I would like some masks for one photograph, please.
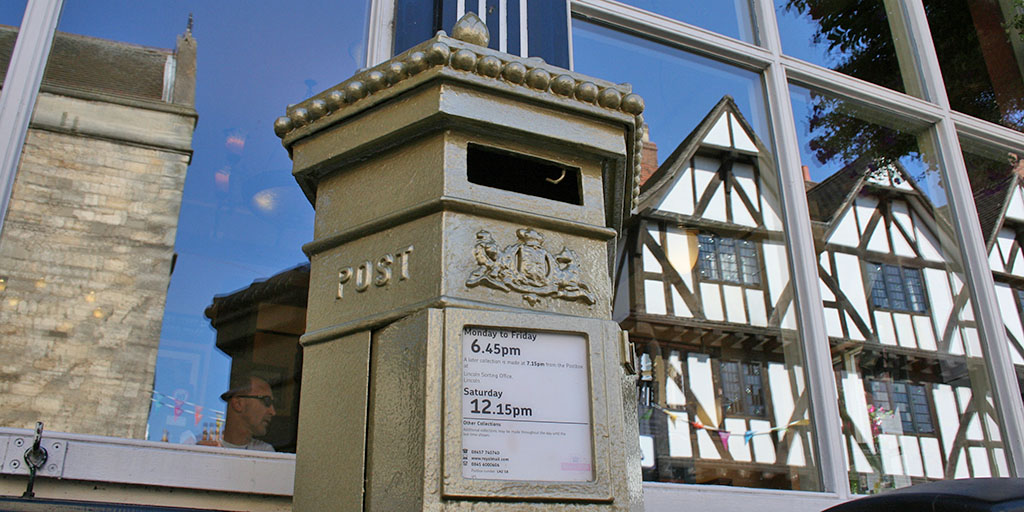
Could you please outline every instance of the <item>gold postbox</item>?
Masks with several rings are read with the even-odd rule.
[[[311,262],[294,499],[295,510],[580,510],[635,510],[642,507],[631,354],[625,335],[611,319],[613,293],[609,267],[617,231],[636,200],[643,103],[625,84],[614,84],[486,48],[488,32],[476,15],[467,14],[447,37],[444,33],[291,108],[274,126],[293,159],[294,176],[315,208],[314,240],[304,248]]]

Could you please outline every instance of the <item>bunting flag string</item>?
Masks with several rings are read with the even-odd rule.
[[[172,408],[174,417],[177,418],[184,414],[194,417],[195,424],[198,425],[204,416],[213,415],[219,422],[224,416],[226,412],[217,410],[207,410],[204,406],[180,399],[155,391],[153,391],[154,396],[150,400],[160,406]]]
[[[811,423],[809,419],[801,419],[790,422],[786,425],[758,431],[750,430],[743,432],[743,437],[745,445],[750,443],[754,436],[763,435],[768,435],[774,432],[784,432],[794,427],[807,426]],[[693,428],[710,432],[716,433],[724,446],[728,446],[729,437],[734,434],[731,430],[706,426],[698,419],[686,420]],[[651,403],[652,410],[657,409],[667,415],[674,426],[681,418],[682,413],[667,409],[655,403]]]

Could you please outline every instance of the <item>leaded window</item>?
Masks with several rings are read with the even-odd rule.
[[[922,277],[920,269],[903,267],[881,263],[869,263],[865,265],[870,286],[872,305],[876,308],[917,313],[926,313],[928,309],[925,297]]]
[[[723,361],[720,366],[720,379],[722,394],[723,412],[728,413],[755,416],[764,416],[766,412],[761,363],[755,362]]]
[[[931,434],[935,432],[925,386],[906,382],[892,382],[877,380],[870,381],[871,402],[874,407],[872,414],[876,420],[881,420],[890,415],[898,415],[898,419],[902,428],[902,433]]]
[[[714,234],[698,234],[699,248],[699,271],[702,280],[726,282],[751,286],[761,286],[761,275],[757,248],[755,243],[751,241],[726,237]]]

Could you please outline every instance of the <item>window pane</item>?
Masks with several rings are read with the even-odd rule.
[[[1017,2],[989,0],[925,0],[924,5],[951,107],[956,110],[1021,131],[1024,131],[1024,44],[1024,16]]]
[[[5,77],[10,62],[15,40],[17,36],[17,29],[20,25],[23,18],[27,0],[10,0],[5,2],[0,3],[0,72],[4,73],[0,77],[0,85]],[[0,96],[4,92],[0,90]]]
[[[730,37],[752,43],[756,43],[751,5],[750,0],[729,0],[714,2],[681,2],[677,0],[626,0],[622,2],[668,17],[698,26]]]
[[[1007,464],[968,291],[964,284],[960,252],[945,203],[943,180],[928,151],[929,133],[840,99],[794,86],[791,91],[797,123],[808,188],[807,199],[820,250],[819,269],[825,317],[839,387],[843,437],[849,465],[851,492],[872,493],[948,477],[1009,476]]]
[[[304,328],[304,304],[308,273],[301,245],[311,239],[313,210],[290,174],[291,163],[270,126],[288,105],[327,87],[362,66],[368,1],[348,2],[345,16],[323,16],[338,9],[333,2],[309,1],[292,4],[236,1],[106,2],[67,0],[21,161],[0,247],[0,276],[3,280],[0,324],[4,325],[0,403],[0,425],[30,428],[38,418],[46,422],[46,429],[191,444],[208,437],[240,445],[226,437],[224,391],[242,386],[247,409],[262,408],[266,432],[249,432],[279,451],[294,451],[301,355],[297,341]],[[281,37],[284,20],[301,20],[303,27]]]
[[[574,25],[576,70],[615,81],[634,80],[634,90],[645,98],[650,140],[644,149],[646,183],[642,186],[638,222],[626,236],[632,246],[620,254],[616,268],[631,269],[617,287],[616,314],[640,350],[654,362],[651,400],[640,404],[642,444],[651,447],[643,478],[653,481],[819,491],[820,481],[813,450],[813,432],[790,285],[776,173],[767,129],[761,76],[577,20]]]
[[[784,53],[788,55],[898,91],[916,95],[921,93],[907,86],[900,70],[913,70],[909,48],[895,18],[891,18],[882,0],[823,2],[803,0],[775,0],[776,15]]]

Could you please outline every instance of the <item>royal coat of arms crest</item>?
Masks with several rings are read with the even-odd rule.
[[[519,292],[532,307],[538,305],[544,296],[572,302],[576,301],[591,305],[596,304],[596,296],[585,283],[580,282],[582,272],[577,262],[578,258],[575,252],[565,246],[560,253],[553,255],[543,247],[543,235],[529,227],[516,230],[518,242],[501,249],[487,230],[476,232],[476,242],[472,254],[478,266],[471,274],[466,282],[466,286],[471,288],[481,285],[505,292]]]

